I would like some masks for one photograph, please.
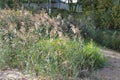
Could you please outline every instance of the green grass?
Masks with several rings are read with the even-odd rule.
[[[82,70],[88,70],[88,71],[99,68],[104,66],[105,62],[104,58],[100,55],[97,47],[91,42],[87,44],[82,43],[78,41],[67,40],[59,39],[50,39],[46,40],[40,40],[37,42],[33,43],[29,43],[24,46],[18,43],[15,48],[16,49],[13,49],[7,46],[3,46],[6,48],[2,48],[0,54],[1,55],[0,66],[3,67],[6,65],[7,65],[12,68],[18,68],[22,70],[25,70],[29,72],[34,72],[39,76],[48,76],[52,79],[54,79],[58,78],[62,76],[63,79],[68,79],[69,77],[78,78],[79,75]]]

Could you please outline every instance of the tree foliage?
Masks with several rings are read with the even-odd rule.
[[[120,29],[120,0],[79,0],[78,3],[80,3],[82,6],[84,12],[86,16],[92,16],[93,19],[97,28],[101,28],[106,29],[106,28],[111,29]]]

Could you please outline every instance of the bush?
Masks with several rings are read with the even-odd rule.
[[[108,30],[100,29],[96,29],[92,26],[95,26],[88,23],[90,25],[87,26],[83,26],[85,27],[81,28],[83,30],[81,32],[84,38],[88,39],[86,40],[91,40],[91,39],[95,41],[97,43],[101,45],[115,50],[120,51],[120,38],[119,34],[120,36],[120,31],[118,30]]]
[[[115,50],[120,51],[120,38],[119,34],[120,36],[120,31],[118,30],[116,30],[112,29],[114,30],[106,29],[97,29],[94,25],[94,23],[91,18],[89,19],[88,19],[83,23],[86,25],[81,25],[81,28],[80,26],[82,36],[86,39],[84,40],[88,40],[88,41],[92,39],[93,40],[97,43],[101,45]]]
[[[108,48],[114,49],[120,51],[120,36],[119,36],[120,35],[120,31],[116,31],[116,30],[96,30],[97,32],[96,32],[96,38],[95,39],[95,41],[103,45],[104,46],[108,47]],[[99,36],[100,34],[102,37]],[[97,38],[99,38],[97,39]],[[99,39],[99,40],[98,40]],[[101,40],[101,41],[100,41]]]

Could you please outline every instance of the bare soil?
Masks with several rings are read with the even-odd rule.
[[[104,55],[106,59],[108,64],[103,68],[99,70],[94,73],[94,77],[96,77],[95,80],[120,80],[120,53],[118,52],[113,51],[111,50],[105,49],[101,49],[100,52]]]
[[[7,69],[9,70],[0,71],[0,80],[38,80],[31,75],[25,74],[24,74],[18,70],[16,69],[9,69],[11,70]]]

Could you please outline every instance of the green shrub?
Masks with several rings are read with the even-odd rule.
[[[101,45],[115,50],[120,51],[120,38],[119,34],[120,36],[120,31],[118,30],[103,29],[99,29],[95,28],[93,20],[92,22],[91,19],[90,20],[86,20],[85,24],[87,24],[80,27],[82,36],[86,39],[88,40],[92,40],[91,39],[95,41],[97,43]]]
[[[86,67],[90,66],[88,67],[91,68],[96,68],[94,69],[101,67],[103,67],[104,63],[105,62],[103,57],[100,55],[99,54],[98,50],[99,51],[98,47],[97,49],[96,46],[91,42],[89,43],[85,46],[83,50],[85,53],[84,54],[86,58],[85,58],[87,65]]]
[[[119,31],[111,30],[96,30],[96,35],[97,35],[95,39],[94,40],[99,43],[102,44],[102,45],[112,49],[118,50],[119,52],[120,48],[120,36],[119,38],[120,32]],[[98,36],[100,35],[103,37]],[[97,40],[97,38],[98,38],[98,39]]]

